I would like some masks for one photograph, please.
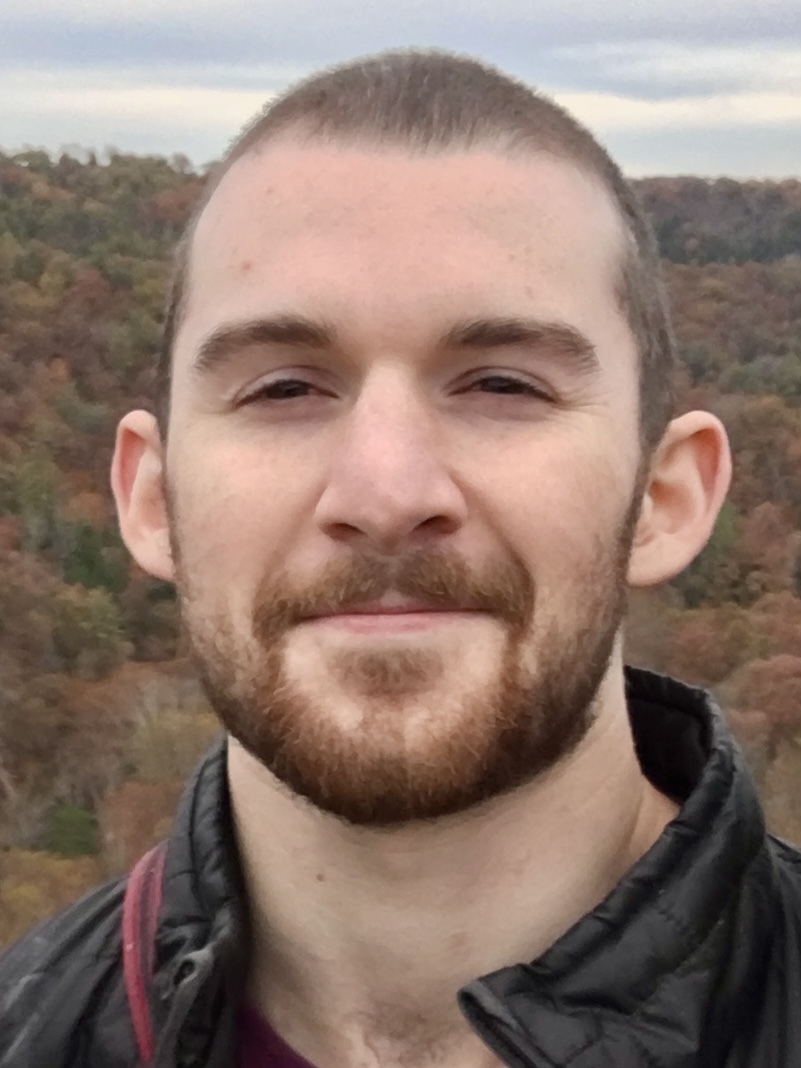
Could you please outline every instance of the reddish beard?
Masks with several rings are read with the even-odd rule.
[[[387,826],[460,812],[527,783],[568,755],[588,732],[595,715],[595,700],[609,663],[625,607],[625,575],[639,503],[636,498],[611,543],[597,544],[591,558],[574,568],[556,605],[539,604],[531,574],[514,554],[476,574],[451,550],[427,550],[393,558],[357,556],[334,563],[297,589],[285,575],[265,577],[255,596],[250,637],[245,642],[225,615],[210,616],[193,576],[183,574],[177,532],[174,539],[183,615],[193,653],[207,696],[226,730],[286,786],[318,808],[355,825]],[[285,651],[295,626],[305,617],[380,597],[390,590],[441,607],[453,605],[488,613],[505,629],[505,644],[492,686],[462,698],[457,715],[450,708],[442,719],[428,709],[424,738],[410,745],[405,710],[412,697],[418,707],[435,672],[448,671],[438,652],[422,645],[355,651],[340,659],[337,676],[350,680],[363,702],[359,726],[348,730],[328,708],[322,695],[313,701],[287,672]]]

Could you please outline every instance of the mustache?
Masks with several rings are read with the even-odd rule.
[[[395,593],[405,597],[422,600],[435,609],[458,608],[462,610],[484,612],[498,617],[513,630],[522,631],[531,620],[535,598],[534,581],[521,559],[511,552],[504,560],[493,561],[479,570],[473,569],[453,550],[420,549],[397,557],[376,556],[364,554],[330,562],[305,583],[293,582],[286,572],[265,577],[256,594],[253,617],[255,635],[262,643],[270,643],[292,626],[313,615],[330,614]]]

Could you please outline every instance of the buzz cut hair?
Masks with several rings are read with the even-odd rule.
[[[156,370],[156,414],[162,436],[166,437],[169,415],[173,349],[191,286],[191,257],[193,237],[199,219],[225,175],[239,159],[286,135],[302,143],[401,148],[415,156],[483,148],[513,155],[544,154],[570,164],[599,181],[609,195],[623,223],[625,246],[615,283],[616,295],[634,338],[639,358],[639,419],[641,444],[647,455],[656,447],[675,411],[676,350],[655,235],[636,194],[608,152],[582,124],[548,96],[476,58],[435,50],[392,50],[347,62],[311,75],[270,101],[237,137],[211,173],[203,193],[175,250]]]

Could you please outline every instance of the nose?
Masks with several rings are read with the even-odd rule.
[[[335,540],[362,543],[382,553],[391,554],[432,538],[455,532],[465,521],[466,501],[446,461],[444,436],[435,413],[399,375],[386,374],[365,385],[344,420],[342,436],[329,462],[328,481],[317,503],[316,520],[319,527]]]

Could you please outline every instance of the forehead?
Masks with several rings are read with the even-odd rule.
[[[488,314],[500,304],[533,303],[532,310],[574,320],[592,302],[615,306],[626,235],[619,215],[601,183],[568,162],[537,153],[511,154],[485,149],[414,156],[401,149],[276,142],[246,155],[231,167],[212,196],[195,229],[180,350],[190,349],[222,320],[254,318],[276,309],[316,313],[334,319],[351,314],[409,324],[412,317],[462,315],[470,303],[487,304],[469,310]]]

